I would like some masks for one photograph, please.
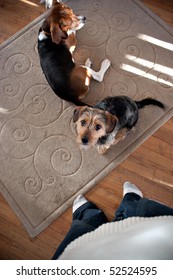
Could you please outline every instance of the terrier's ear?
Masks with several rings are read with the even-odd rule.
[[[118,121],[117,117],[113,115],[106,111],[105,113],[106,115],[106,133],[110,133],[114,130],[116,126]]]
[[[86,108],[86,106],[82,106],[77,106],[73,113],[73,122],[76,122],[78,120],[82,113],[84,109],[84,107]]]
[[[59,24],[51,23],[50,28],[51,37],[53,42],[57,44],[59,44],[60,43],[62,39],[67,39],[68,37],[68,36],[67,32],[63,31],[62,30],[59,26]]]

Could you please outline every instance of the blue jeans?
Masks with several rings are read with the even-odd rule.
[[[64,250],[67,245],[80,236],[86,233],[94,230],[103,224],[109,222],[102,210],[101,210],[94,204],[90,202],[87,202],[80,207],[73,213],[73,217],[71,227],[69,231],[62,242],[59,246],[54,255],[52,259],[54,260],[58,258]],[[144,217],[153,217],[158,216],[169,215],[173,216],[173,209],[165,205],[155,201],[146,198],[142,198],[138,195],[134,193],[127,193],[124,197],[119,207],[115,213],[115,217],[112,221],[119,221],[133,216]]]

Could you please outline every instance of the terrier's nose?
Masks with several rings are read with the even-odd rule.
[[[82,138],[82,142],[85,146],[88,142],[88,138],[89,137],[85,136]]]

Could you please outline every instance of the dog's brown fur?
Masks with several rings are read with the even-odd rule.
[[[80,106],[75,109],[73,117],[73,121],[76,123],[77,137],[77,142],[80,146],[82,148],[87,148],[97,146],[99,153],[101,154],[103,153],[100,148],[100,144],[98,147],[97,144],[97,140],[103,136],[108,133],[111,133],[114,129],[116,125],[118,119],[114,116],[108,112],[101,110],[85,106]]]
[[[63,4],[58,2],[54,2],[53,5],[52,9],[48,12],[48,15],[44,21],[43,20],[42,28],[45,32],[46,33],[51,35],[51,38],[54,43],[58,44],[63,40],[65,40],[63,44],[67,44],[70,48],[72,46],[76,47],[76,41],[75,34],[73,33],[69,35],[66,33],[70,30],[75,30],[78,26],[80,24],[80,20],[78,18],[69,7]]]

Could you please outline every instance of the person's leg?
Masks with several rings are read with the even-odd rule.
[[[95,228],[106,222],[108,222],[108,220],[103,211],[97,207],[94,203],[91,202],[86,200],[85,197],[84,197],[80,195],[74,202],[73,207],[73,221],[75,220],[79,220],[86,224]]]
[[[108,221],[105,215],[102,210],[99,209],[96,205],[91,202],[87,201],[83,196],[78,196],[76,200],[74,201],[73,206],[73,213],[72,224],[69,231],[62,242],[59,246],[54,255],[52,258],[54,260],[58,258],[64,250],[68,244],[69,244],[74,240],[80,236],[88,232],[91,232],[104,223],[108,222]]]
[[[130,217],[134,216],[136,212],[136,209],[138,201],[143,197],[142,193],[135,185],[128,182],[125,182],[123,186],[123,199],[120,205],[115,214],[115,217],[113,221],[119,221],[124,219]]]
[[[151,217],[167,215],[173,215],[173,208],[171,208],[161,203],[145,198],[143,198],[142,192],[134,185],[128,182],[126,182],[123,187],[124,188],[123,195],[124,196],[122,201],[117,211],[116,210],[114,221],[117,221],[122,220],[126,218],[134,216],[143,217]]]
[[[171,208],[159,202],[151,200],[146,198],[142,198],[138,203],[136,208],[136,212],[135,216],[146,217],[151,217],[160,216],[169,215],[173,216],[173,208]]]

